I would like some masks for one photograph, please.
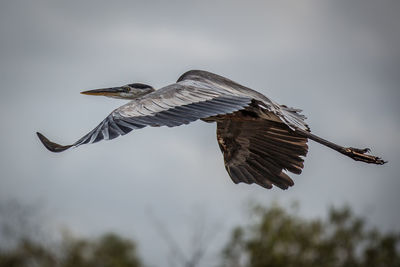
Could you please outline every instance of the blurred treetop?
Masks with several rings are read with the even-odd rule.
[[[365,220],[354,215],[349,207],[337,209],[331,208],[325,220],[305,218],[300,217],[295,210],[287,210],[275,204],[267,207],[255,206],[251,209],[252,219],[249,224],[237,227],[232,231],[231,236],[222,253],[220,265],[224,267],[265,267],[269,266],[308,267],[322,266],[327,267],[364,267],[368,266],[383,267],[400,266],[400,233],[383,233],[376,229],[367,229]],[[32,212],[27,213],[17,205],[11,205],[6,209],[0,209],[0,215],[0,267],[138,267],[144,266],[138,255],[136,243],[132,240],[124,238],[113,233],[104,234],[97,238],[75,238],[66,232],[61,241],[46,243],[35,237],[37,233],[37,216],[32,216]],[[192,241],[197,242],[200,247],[194,255],[186,255],[177,265],[196,267],[201,266],[206,246],[213,242],[202,242],[197,238]]]
[[[247,226],[241,226],[233,230],[230,240],[224,249],[222,266],[233,267],[251,267],[280,266],[307,267],[320,266],[329,267],[400,266],[400,234],[396,233],[381,234],[377,229],[366,229],[364,219],[354,216],[349,207],[339,209],[331,208],[327,219],[323,221],[318,219],[305,219],[288,212],[278,205],[274,205],[268,208],[259,206],[254,207],[253,211],[256,221]]]
[[[136,253],[136,245],[131,241],[123,238],[111,233],[105,234],[99,238],[94,240],[82,239],[78,239],[70,237],[65,237],[58,248],[49,248],[42,244],[28,240],[21,240],[17,246],[11,250],[4,251],[0,251],[0,267],[29,267],[33,266],[44,267],[138,267],[143,266]]]

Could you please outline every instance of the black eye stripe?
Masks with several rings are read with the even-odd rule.
[[[145,84],[139,83],[131,83],[133,84],[128,84],[129,87],[132,87],[138,89],[144,89],[153,88],[150,86]]]

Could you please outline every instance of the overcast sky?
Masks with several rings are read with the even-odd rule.
[[[190,243],[190,235],[203,221],[210,229],[216,227],[218,233],[212,241],[216,250],[233,226],[246,220],[245,205],[250,198],[264,204],[277,200],[287,207],[293,201],[299,201],[303,216],[322,217],[330,205],[350,204],[357,214],[367,217],[371,224],[386,230],[400,230],[399,196],[400,184],[400,48],[400,5],[398,1],[149,1],[0,1],[0,113],[2,125],[0,144],[0,201],[16,199],[23,203],[41,201],[51,211],[48,220],[58,227],[66,226],[78,235],[94,235],[107,231],[114,231],[138,240],[140,252],[146,262],[161,267],[168,256],[167,245],[160,239],[154,223],[156,217],[183,247]],[[329,149],[311,142],[303,174],[293,175],[295,186],[286,191],[232,183],[223,166],[223,159],[215,138],[215,125],[199,122],[176,128],[146,128],[114,140],[80,147],[61,154],[50,153],[39,142],[35,135],[36,130],[63,144],[72,143],[88,132],[124,101],[80,95],[80,91],[137,82],[147,83],[156,88],[172,83],[185,71],[191,69],[204,69],[227,77],[261,92],[280,103],[303,109],[312,132],[340,144],[357,147],[370,147],[374,153],[389,161],[385,166],[375,166],[353,161]]]

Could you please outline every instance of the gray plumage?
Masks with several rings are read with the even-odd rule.
[[[307,153],[308,149],[307,144],[308,138],[330,147],[356,160],[360,160],[368,163],[383,164],[383,159],[364,154],[367,150],[344,148],[311,134],[308,125],[304,122],[305,116],[301,115],[299,110],[280,105],[260,93],[221,76],[205,71],[193,70],[185,73],[175,83],[156,90],[150,86],[136,83],[121,87],[88,91],[83,93],[106,95],[109,91],[114,93],[110,97],[127,98],[131,94],[129,98],[134,99],[110,113],[96,128],[71,145],[63,146],[50,141],[39,132],[38,135],[43,144],[51,151],[58,152],[85,144],[94,143],[104,139],[109,140],[147,126],[157,127],[162,126],[174,127],[200,119],[207,122],[217,122],[217,139],[224,156],[225,167],[230,176],[235,183],[243,182],[249,184],[255,183],[266,188],[271,188],[273,184],[285,190],[294,183],[284,171],[300,174],[303,167],[303,158]]]

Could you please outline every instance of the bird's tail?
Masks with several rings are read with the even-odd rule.
[[[370,152],[370,148],[361,149],[350,147],[343,147],[339,145],[333,143],[329,141],[315,135],[307,131],[300,129],[296,129],[296,132],[300,135],[308,138],[314,141],[331,148],[337,151],[342,154],[347,156],[353,159],[353,160],[360,161],[367,163],[381,165],[382,165],[388,162],[386,161],[385,161],[379,157],[367,154],[366,153]]]

